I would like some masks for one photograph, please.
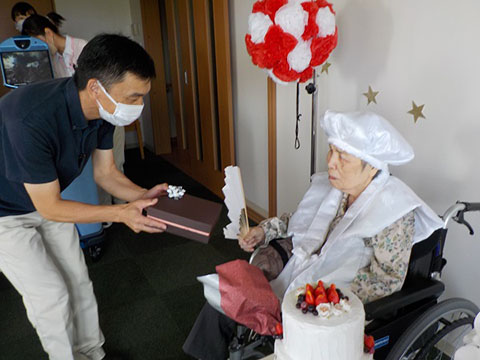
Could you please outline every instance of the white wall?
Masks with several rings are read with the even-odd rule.
[[[88,40],[101,33],[118,33],[128,36],[143,45],[143,37],[141,16],[139,0],[84,0],[80,1],[66,0],[55,0],[55,11],[67,19],[61,29],[62,33]],[[147,98],[144,112],[141,119],[144,142],[151,147],[153,147],[153,137],[151,127],[149,103]],[[126,143],[127,147],[136,146],[137,140],[135,132],[126,133]]]
[[[299,131],[300,149],[294,149],[295,137],[296,107],[296,84],[277,85],[277,206],[278,214],[294,211],[310,184],[311,152],[311,128],[312,106],[312,96],[306,92],[305,87],[309,82],[300,84],[299,112],[302,116],[299,125]],[[322,130],[317,126],[317,158],[316,171],[325,170],[324,160],[326,155],[326,148]],[[324,81],[326,74],[317,74],[317,83],[319,106],[323,103],[325,90]],[[317,112],[317,117],[321,115]]]
[[[247,19],[253,5],[254,0],[230,0],[232,68],[232,79],[234,111],[236,154],[237,164],[241,167],[245,193],[250,205],[265,215],[268,203],[268,178],[267,149],[267,79],[265,73],[251,64],[248,53],[246,52],[244,38],[247,31]]]
[[[332,63],[328,76],[320,75],[320,113],[329,108],[340,110],[366,109],[366,98],[362,95],[370,86],[381,93],[377,96],[378,105],[370,104],[368,108],[386,117],[407,139],[416,151],[416,159],[409,164],[390,170],[413,188],[437,213],[441,214],[457,200],[480,201],[479,182],[480,170],[477,164],[479,156],[480,112],[478,107],[480,92],[480,21],[480,1],[465,0],[455,4],[444,0],[405,0],[400,2],[387,0],[333,0],[339,31],[339,45],[328,61]],[[266,210],[267,172],[266,136],[266,114],[265,75],[251,64],[245,49],[243,38],[247,28],[247,20],[253,1],[233,0],[234,16],[234,31],[235,113],[238,161],[246,179],[247,197]],[[297,151],[293,149],[295,110],[295,86],[278,87],[278,192],[279,211],[293,211],[308,185],[310,142],[310,100],[303,92],[301,100],[303,114],[300,131],[302,148]],[[480,305],[479,264],[477,259],[480,249],[480,214],[472,214],[468,217],[478,233],[471,238],[464,227],[452,223],[445,252],[448,263],[444,273],[448,296],[466,297]],[[427,119],[419,119],[415,125],[412,116],[407,114],[414,100],[418,105],[425,104],[424,113]],[[326,145],[323,137],[318,137],[318,169],[326,168],[324,160]]]
[[[131,25],[131,38],[144,46],[144,37],[143,32],[141,8],[139,0],[129,0],[130,5]],[[144,146],[149,148],[152,152],[154,148],[153,127],[151,117],[150,97],[146,96],[144,99],[145,105],[141,118],[141,123]],[[136,134],[134,132],[126,133],[126,144],[127,148],[137,146],[138,142],[136,138]],[[156,66],[156,72],[164,71],[157,66]]]
[[[131,34],[131,20],[129,0],[104,0],[100,1],[88,0],[77,1],[67,0],[55,0],[55,7],[57,12],[67,19],[61,30],[65,33],[75,37],[83,38],[87,40],[102,32],[115,33],[121,33],[128,36]]]

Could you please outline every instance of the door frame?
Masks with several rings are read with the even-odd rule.
[[[172,48],[170,42],[183,37],[181,42],[189,44],[183,57],[188,63],[183,65],[190,69],[187,75],[189,87],[184,87],[188,92],[190,110],[183,113],[180,106],[174,100],[174,111],[176,119],[177,139],[177,146],[171,146],[170,127],[167,101],[162,38],[162,29],[159,0],[140,0],[145,43],[145,47],[156,63],[157,78],[152,83],[152,90],[150,94],[152,109],[152,122],[154,133],[155,152],[205,186],[217,195],[223,197],[221,190],[223,186],[223,169],[229,165],[235,165],[235,153],[231,72],[229,2],[225,0],[211,0],[213,29],[213,34],[203,33],[210,28],[210,23],[204,19],[209,7],[209,0],[193,0],[193,25],[195,29],[194,36],[197,44],[214,49],[215,69],[209,67],[210,77],[215,76],[217,81],[217,105],[218,127],[211,114],[214,88],[210,80],[203,73],[198,77],[199,89],[204,97],[196,96],[192,84],[194,61],[200,66],[212,66],[208,56],[192,48],[189,29],[176,34],[177,26],[173,27],[175,34],[167,30],[166,38],[169,39],[170,60],[172,71],[172,89],[178,97],[180,86],[184,86],[182,79],[185,74],[179,74],[176,57],[178,53],[176,49]],[[165,9],[167,13],[167,29],[172,27],[168,14],[172,14],[172,0],[165,0]],[[188,0],[174,0],[177,6],[189,9]],[[211,146],[219,138],[218,144],[205,151],[207,146]],[[203,141],[204,148],[200,151],[200,141]],[[185,141],[189,142],[189,149],[185,145]],[[198,131],[200,124],[203,135]]]
[[[145,48],[153,59],[155,63],[156,77],[151,80],[150,101],[154,146],[154,150],[156,155],[171,153],[170,132],[170,126],[168,114],[167,108],[166,79],[165,81],[163,50],[162,37],[153,34],[161,34],[160,10],[158,1],[152,0],[140,0],[144,40]]]
[[[176,117],[177,143],[176,147],[161,145],[166,142],[170,146],[170,128],[167,111],[160,111],[167,108],[165,75],[163,74],[164,64],[162,44],[161,29],[159,4],[158,0],[141,0],[141,6],[145,43],[145,47],[157,63],[157,82],[152,85],[151,103],[155,105],[155,113],[152,108],[152,121],[154,132],[155,153],[165,159],[208,188],[222,199],[223,169],[229,165],[235,165],[235,146],[233,112],[230,37],[229,0],[212,0],[214,23],[214,41],[216,65],[215,69],[218,88],[227,91],[217,91],[219,126],[218,130],[220,139],[221,164],[213,181],[199,168],[197,155],[192,159],[185,144],[188,139],[185,128],[189,122],[187,113],[178,102],[182,80],[182,76],[179,72],[176,44],[180,33],[168,31],[167,37],[169,41],[170,51],[169,55],[172,74],[172,90],[178,96],[174,96],[174,112]],[[268,108],[268,217],[277,216],[277,116],[276,83],[268,77],[267,90]],[[167,16],[167,28],[175,27],[170,23],[174,17],[174,2],[181,3],[187,0],[165,0],[165,4]],[[258,222],[266,218],[258,212],[249,207],[248,212],[251,219]],[[196,114],[194,106],[193,118],[202,115]],[[205,0],[199,0],[203,5]]]

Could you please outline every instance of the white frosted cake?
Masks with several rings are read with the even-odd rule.
[[[299,295],[303,293],[301,288],[286,295],[282,304],[283,339],[275,341],[275,360],[333,360],[357,360],[372,359],[372,355],[364,353],[364,331],[365,315],[363,305],[359,299],[354,294],[347,290],[340,292],[341,298],[333,302],[316,303],[318,305],[311,305],[309,309],[304,309],[305,301],[300,309]]]

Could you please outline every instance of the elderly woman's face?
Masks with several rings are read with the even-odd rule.
[[[332,186],[350,195],[358,196],[369,184],[377,171],[377,170],[368,164],[363,164],[361,159],[345,152],[330,144],[330,148],[327,157],[329,180]]]

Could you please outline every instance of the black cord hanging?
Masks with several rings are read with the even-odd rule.
[[[297,151],[300,147],[300,141],[298,136],[299,128],[299,124],[302,114],[299,114],[299,82],[297,82],[296,99],[296,118],[295,137],[295,148]]]
[[[302,114],[299,113],[299,85],[300,85],[297,81],[296,102],[296,117],[295,138],[295,149],[299,149],[300,147],[300,142],[298,134],[299,132],[299,123],[301,119]],[[305,88],[308,94],[312,95],[313,96],[316,90],[316,87],[314,83],[309,83]]]

